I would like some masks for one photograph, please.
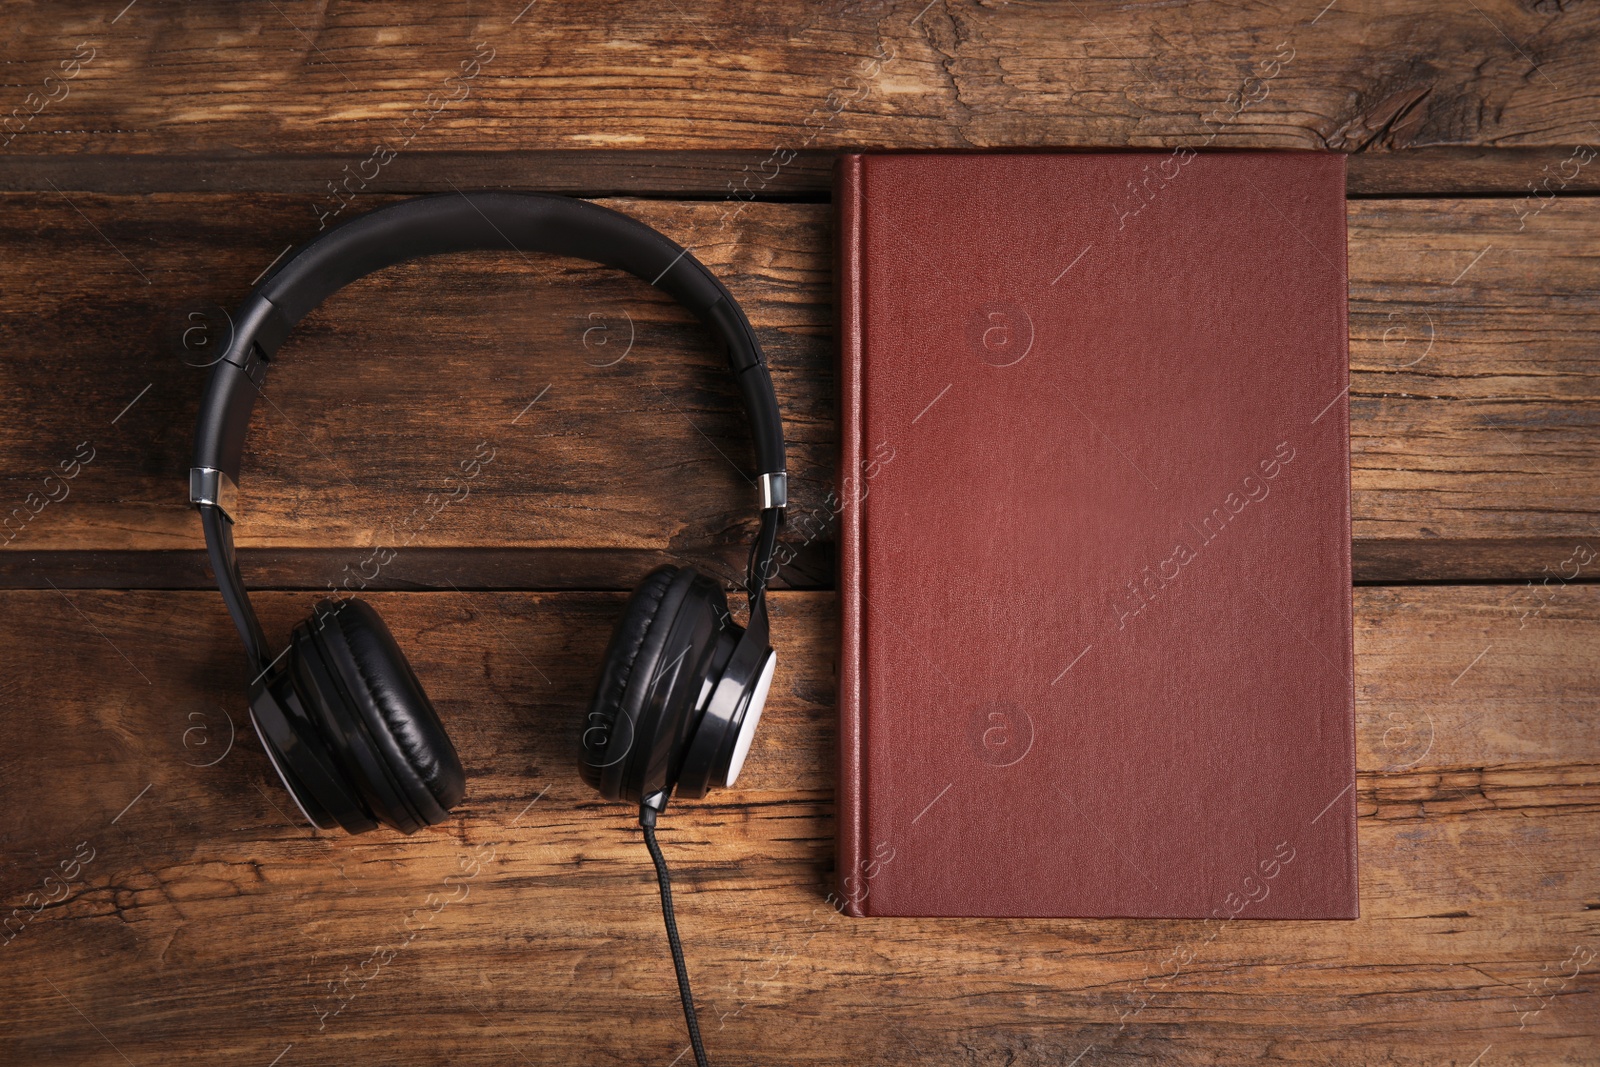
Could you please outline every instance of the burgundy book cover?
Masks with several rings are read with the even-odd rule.
[[[837,175],[842,450],[839,477],[841,623],[838,882],[848,912],[876,916],[1351,918],[1358,916],[1350,551],[1346,239],[1343,156],[1305,153],[1199,153],[872,154],[845,156]]]

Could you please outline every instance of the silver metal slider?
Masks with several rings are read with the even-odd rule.
[[[209,505],[218,507],[231,522],[239,518],[238,505],[238,492],[236,484],[228,474],[215,468],[197,467],[190,470],[190,501],[196,505]]]
[[[787,475],[781,473],[763,473],[758,480],[762,510],[773,508],[786,508],[787,500]]]

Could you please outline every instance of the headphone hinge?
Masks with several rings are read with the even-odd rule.
[[[190,470],[190,502],[198,506],[216,506],[230,522],[236,522],[239,516],[237,485],[225,471],[207,467],[197,467]]]
[[[238,344],[222,358],[238,368],[259,388],[263,383],[270,360],[292,329],[293,324],[277,305],[264,296],[257,295],[243,311],[236,328],[235,337],[247,339],[242,352],[237,352]]]
[[[786,472],[762,473],[757,481],[760,497],[760,507],[763,511],[774,508],[787,508],[787,477]]]
[[[244,363],[235,365],[259,390],[263,385],[269,362],[268,356],[262,349],[261,345],[252,341],[246,350]]]

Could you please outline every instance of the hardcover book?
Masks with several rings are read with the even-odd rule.
[[[1358,916],[1350,556],[1346,242],[1343,156],[1305,153],[1199,153],[1182,148],[1169,153],[875,154],[845,156],[837,174],[842,449],[839,476],[841,622],[838,883],[847,912],[876,916],[1351,918]]]

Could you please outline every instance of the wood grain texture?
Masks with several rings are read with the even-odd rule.
[[[129,9],[112,1],[71,5],[19,4],[8,15],[12,107],[36,108],[26,94],[55,95],[45,109],[12,127],[10,150],[25,153],[348,152],[352,165],[382,142],[435,151],[571,148],[834,149],[847,146],[972,148],[1014,145],[1170,146],[1175,143],[1362,151],[1427,146],[1554,146],[1596,140],[1595,74],[1600,21],[1591,5],[1547,3],[1318,0],[1270,8],[1229,4],[1140,5],[862,0],[641,6],[619,2],[427,2],[168,5],[148,0]],[[43,82],[85,44],[94,51],[69,83]]]
[[[507,254],[405,265],[357,283],[316,311],[288,341],[255,415],[242,483],[246,511],[239,538],[247,553],[326,552],[306,573],[279,566],[261,576],[296,587],[342,581],[378,545],[402,549],[403,568],[366,579],[401,589],[440,573],[462,586],[626,587],[660,558],[703,563],[731,581],[740,568],[751,521],[748,444],[734,392],[702,330],[671,302],[635,279],[578,263]],[[1502,199],[1378,200],[1350,204],[1353,507],[1358,580],[1538,577],[1600,532],[1600,365],[1589,339],[1600,326],[1600,200],[1568,198],[1533,208]],[[196,584],[200,530],[184,498],[193,424],[210,351],[227,327],[226,313],[275,257],[316,230],[306,197],[233,194],[48,194],[0,194],[0,341],[15,357],[0,364],[0,390],[18,416],[0,422],[0,493],[13,517],[0,540],[0,584],[44,586],[42,575],[94,572],[93,559],[56,554],[186,550],[189,564],[129,584]],[[800,586],[830,585],[835,440],[829,207],[820,204],[608,200],[694,248],[743,301],[769,354],[788,436],[793,506],[787,541],[803,553],[789,580]],[[434,516],[418,512],[483,450],[494,453],[462,501]],[[44,478],[86,443],[93,453],[63,500],[43,502]],[[473,573],[414,561],[410,553],[493,547]],[[584,553],[639,553],[639,563],[608,580]],[[568,556],[507,554],[556,547]]]
[[[94,856],[0,950],[1,1037],[8,1062],[143,1063],[384,1063],[669,1063],[685,1044],[647,861],[628,814],[588,795],[572,768],[580,710],[620,594],[380,594],[373,598],[440,706],[472,778],[467,801],[447,825],[413,836],[315,834],[300,826],[241,714],[239,652],[214,593],[0,592],[0,642],[17,665],[0,696],[12,734],[0,755],[5,915],[18,906],[85,843]],[[1542,612],[1527,618],[1517,587],[1362,589],[1355,594],[1362,919],[1352,922],[847,920],[829,908],[835,611],[831,593],[776,594],[774,636],[784,668],[741,790],[675,806],[663,824],[691,966],[715,1062],[1070,1064],[1201,1064],[1269,1057],[1291,1063],[1469,1064],[1489,1045],[1488,1064],[1590,1063],[1600,1034],[1600,876],[1592,852],[1600,822],[1600,588],[1572,585],[1546,595]],[[268,631],[281,636],[311,604],[307,593],[261,596]]]
[[[795,558],[772,600],[781,674],[740,791],[674,806],[662,825],[713,1062],[1197,1067],[1254,1060],[1466,1067],[1600,1063],[1600,415],[1599,7],[1560,0],[1317,0],[1285,6],[893,0],[667,2],[19,2],[0,10],[0,713],[0,1064],[668,1064],[688,1058],[650,867],[630,814],[587,793],[573,770],[576,724],[623,591],[657,562],[694,563],[734,582],[751,530],[746,431],[704,331],[642,283],[571,261],[475,256],[388,271],[331,300],[287,344],[251,431],[242,557],[278,640],[329,584],[368,584],[387,619],[443,712],[472,777],[467,801],[447,824],[412,837],[309,832],[277,782],[243,714],[240,652],[208,576],[184,483],[205,364],[252,279],[319,226],[412,193],[487,187],[640,198],[609,201],[692,246],[745,303],[771,359],[789,438]],[[1355,588],[1361,919],[1347,924],[848,919],[831,909],[836,630],[829,507],[835,455],[829,195],[832,156],[849,148],[1130,147],[1159,151],[1179,144],[1349,152],[1354,546],[1357,583],[1488,581]],[[434,515],[428,502],[483,449],[494,450],[463,499]],[[402,551],[373,577],[363,564],[377,545]]]
[[[408,591],[464,589],[545,590],[604,590],[635,581],[657,565],[685,563],[685,554],[672,549],[461,548],[407,548],[365,581],[363,588]],[[215,587],[205,550],[67,551],[0,553],[0,588],[45,588],[49,582],[60,588],[210,589]],[[350,549],[268,549],[243,549],[239,558],[253,588],[326,590],[338,586],[355,571],[373,572],[366,550],[353,554]],[[803,547],[783,568],[773,587],[804,589],[833,587],[833,544],[815,543]],[[732,583],[748,563],[748,543],[700,547],[693,552],[696,564],[710,566]],[[1549,543],[1540,539],[1533,548],[1548,551]]]
[[[1595,535],[1600,498],[1600,393],[1595,390],[1600,363],[1592,341],[1600,313],[1600,258],[1583,250],[1600,248],[1600,206],[1572,200],[1520,216],[1520,202],[1488,200],[1361,203],[1350,205],[1352,490],[1356,535],[1413,539],[1459,536]]]
[[[703,197],[764,200],[825,199],[830,192],[835,151],[783,149],[778,167],[770,149],[620,149],[407,151],[350,186],[364,195],[440,193],[457,188],[533,189],[579,196]],[[36,155],[0,151],[0,191],[30,192],[53,187],[67,193],[264,192],[302,195],[326,201],[329,180],[343,181],[353,158],[336,153],[147,155],[120,153]],[[1575,196],[1600,191],[1600,168],[1586,163],[1587,147],[1557,146],[1525,148],[1450,146],[1351,153],[1347,161],[1347,193],[1351,198],[1507,194],[1517,197]]]

